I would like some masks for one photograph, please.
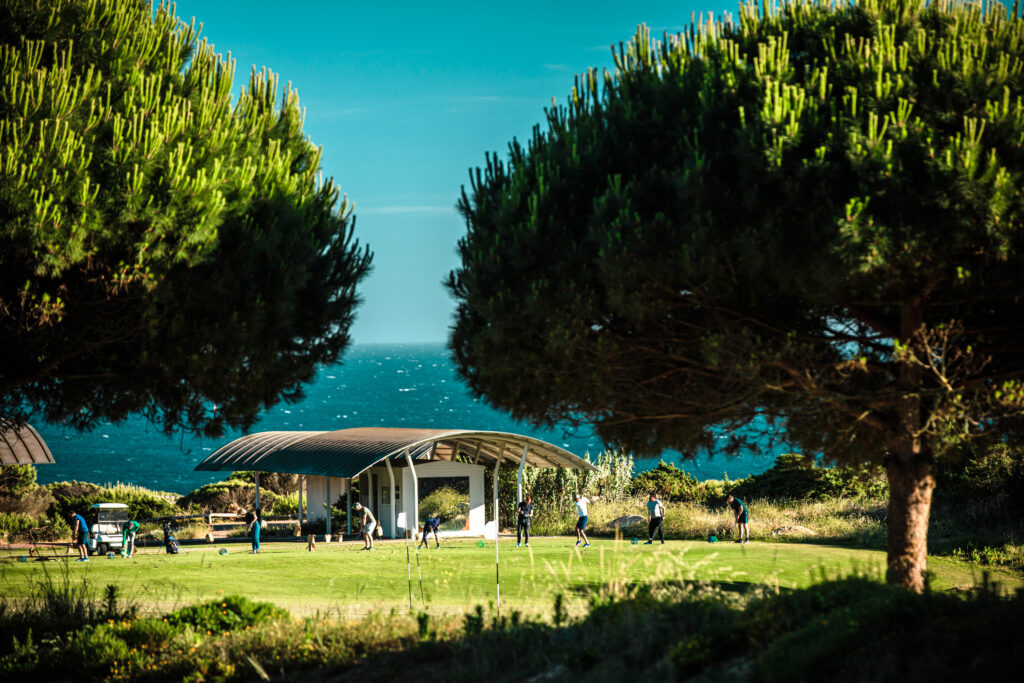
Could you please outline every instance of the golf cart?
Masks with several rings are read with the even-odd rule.
[[[111,550],[117,551],[121,549],[123,542],[123,527],[129,519],[128,505],[120,503],[98,503],[90,506],[89,511],[90,534],[87,543],[88,553],[104,555]]]

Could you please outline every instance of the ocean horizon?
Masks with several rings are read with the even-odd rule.
[[[293,404],[282,402],[264,412],[249,433],[274,430],[332,430],[357,427],[396,427],[474,429],[520,433],[552,443],[580,456],[595,459],[606,447],[587,425],[576,429],[569,425],[553,430],[539,429],[526,425],[474,398],[456,374],[444,343],[353,344],[339,364],[323,367],[305,390],[305,398]],[[169,436],[139,416],[117,424],[102,424],[90,433],[34,421],[33,425],[49,445],[56,463],[37,467],[39,483],[74,480],[101,484],[119,482],[182,494],[226,477],[226,473],[194,472],[195,466],[222,446],[244,434],[235,431],[215,440],[184,434]],[[727,456],[713,451],[688,461],[675,451],[665,451],[661,457],[701,479],[740,478],[766,470],[783,449],[778,447]],[[637,472],[658,466],[659,457],[637,460]]]

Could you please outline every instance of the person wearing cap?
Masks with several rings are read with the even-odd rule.
[[[364,546],[363,550],[374,550],[373,533],[376,527],[377,523],[369,508],[365,507],[357,501],[352,508],[357,514],[361,514],[361,520],[362,534],[364,541]]]
[[[135,519],[131,519],[123,526],[123,532],[122,547],[120,553],[121,557],[126,558],[131,558],[134,553],[135,547],[135,538],[140,526],[139,522]]]
[[[735,515],[735,520],[738,530],[738,536],[735,543],[749,543],[749,531],[748,527],[749,517],[748,510],[744,502],[730,493],[726,496],[726,501],[733,511]]]

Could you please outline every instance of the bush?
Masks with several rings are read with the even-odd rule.
[[[36,487],[36,478],[37,474],[35,466],[30,464],[20,465],[0,465],[0,495],[19,498]]]
[[[10,513],[0,512],[0,540],[7,542],[26,536],[29,531],[40,528],[39,519],[22,513]]]
[[[167,622],[173,626],[190,626],[197,631],[208,631],[214,633],[243,629],[247,626],[251,627],[268,621],[287,618],[289,613],[269,603],[257,603],[244,596],[228,596],[224,598],[180,609],[166,616]]]
[[[285,495],[298,492],[298,474],[260,472],[260,482],[261,498],[265,491],[269,491],[277,495]],[[254,485],[254,471],[237,471],[232,473],[227,477],[226,481],[238,481]]]
[[[6,542],[29,542],[52,541],[70,538],[71,530],[66,521],[60,518],[42,518],[22,513],[0,513],[0,538],[4,538]]]
[[[179,499],[177,504],[181,507],[195,506],[205,511],[222,513],[235,512],[239,509],[250,510],[255,509],[255,487],[253,482],[239,479],[230,479],[220,482],[216,482],[202,486]],[[271,509],[275,506],[278,496],[270,490],[263,490],[261,481],[260,504],[264,510]]]
[[[820,500],[839,497],[862,498],[886,498],[888,493],[888,486],[879,468],[845,468],[819,467],[810,459],[800,454],[793,453],[778,456],[773,466],[762,474],[752,475],[735,483],[730,491],[744,500],[764,499],[775,500]]]
[[[698,481],[696,478],[673,464],[661,461],[656,468],[640,473],[630,482],[630,492],[634,495],[645,497],[654,492],[665,501],[678,501],[693,502],[705,504],[718,493],[717,488]]]
[[[45,487],[53,497],[53,501],[48,512],[49,516],[65,519],[70,510],[84,515],[92,504],[107,502],[123,503],[129,506],[129,516],[138,519],[148,519],[182,514],[183,510],[169,499],[173,494],[162,493],[131,485],[119,484],[107,487],[85,482],[70,481],[50,484]]]
[[[968,445],[962,452],[939,458],[936,463],[936,504],[980,502],[990,505],[995,497],[1004,496],[1015,505],[1024,495],[1024,452],[1005,443],[997,442],[972,448]]]
[[[419,523],[424,523],[428,518],[438,516],[445,522],[449,524],[459,524],[460,528],[468,519],[469,509],[468,494],[459,491],[449,486],[444,486],[433,491],[421,500],[419,506]]]
[[[107,585],[102,598],[96,599],[91,596],[85,579],[72,581],[68,567],[65,563],[56,574],[46,570],[32,588],[30,595],[24,599],[12,600],[8,598],[0,598],[0,654],[17,648],[16,638],[23,641],[33,636],[37,640],[46,641],[89,625],[111,620],[133,619],[137,612],[136,605],[120,601],[117,585]]]

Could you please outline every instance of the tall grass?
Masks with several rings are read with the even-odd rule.
[[[747,501],[750,512],[750,536],[758,540],[815,539],[872,545],[880,543],[885,539],[885,504],[880,501],[841,498],[832,500],[789,502],[783,503],[761,500]],[[667,503],[664,525],[665,536],[677,539],[701,539],[713,534],[719,538],[731,538],[735,528],[733,512],[728,507],[710,507],[694,503]],[[640,518],[637,523],[620,527],[625,536],[645,537],[647,532],[647,497],[633,496],[617,500],[592,500],[589,506],[589,531],[597,535],[615,535],[615,529],[610,523],[629,517]],[[576,520],[575,512],[568,510],[535,509],[533,532],[538,535],[566,535],[572,533]]]

